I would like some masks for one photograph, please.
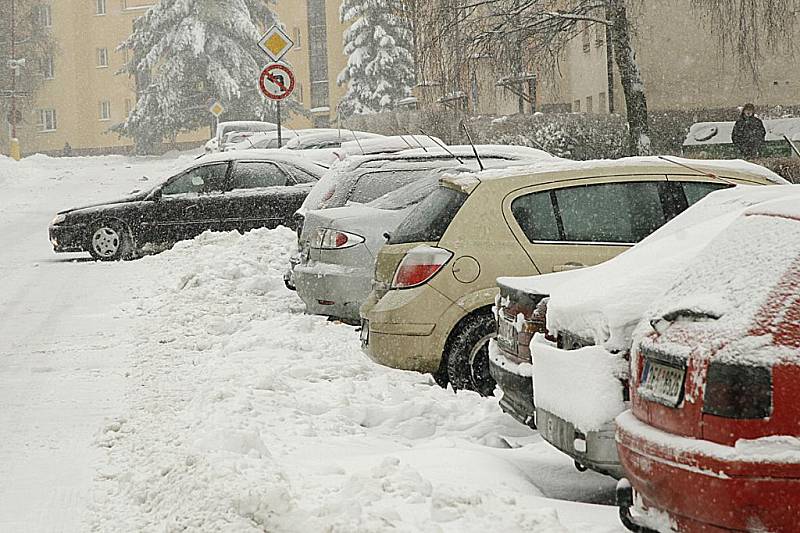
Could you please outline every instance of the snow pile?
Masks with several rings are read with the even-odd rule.
[[[492,529],[541,532],[618,530],[614,507],[596,507],[542,498],[547,493],[589,497],[605,479],[572,473],[569,462],[556,455],[529,430],[501,412],[496,400],[439,389],[428,376],[376,366],[361,353],[357,333],[350,327],[302,314],[302,301],[283,287],[282,276],[295,235],[282,228],[239,234],[207,234],[137,263],[151,279],[130,293],[133,301],[125,310],[141,326],[136,335],[138,345],[130,357],[128,412],[106,425],[96,442],[108,450],[108,464],[102,469],[96,486],[91,527],[98,530],[291,531],[484,531]]]
[[[536,334],[530,344],[533,362],[534,397],[537,406],[573,424],[579,429],[585,432],[598,430],[624,410],[623,389],[620,379],[628,378],[628,363],[623,358],[609,352],[599,346],[592,346],[574,350],[560,350],[540,334]]]

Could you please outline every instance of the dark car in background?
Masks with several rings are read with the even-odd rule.
[[[205,231],[246,231],[260,227],[274,228],[280,225],[292,227],[294,212],[298,209],[313,186],[325,171],[325,167],[309,162],[296,152],[251,150],[210,155],[197,160],[188,168],[151,190],[137,193],[124,199],[58,212],[49,229],[50,239],[55,252],[76,252],[87,251],[98,260],[116,260],[132,257],[145,250],[169,246],[180,240],[191,239]]]

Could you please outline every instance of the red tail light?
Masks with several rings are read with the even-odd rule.
[[[365,242],[364,238],[358,235],[353,234],[332,229],[319,229],[311,244],[311,247],[326,250],[332,250],[349,248]]]
[[[433,247],[421,247],[410,250],[405,256],[396,270],[391,288],[411,288],[425,283],[438,273],[451,258],[453,254],[447,250]]]
[[[769,368],[713,361],[708,366],[703,408],[703,412],[722,417],[734,419],[760,419],[769,417],[772,411],[772,376]]]

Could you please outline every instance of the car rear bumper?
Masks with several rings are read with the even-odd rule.
[[[440,366],[444,345],[450,330],[440,324],[444,313],[455,305],[437,291],[425,285],[416,288],[389,291],[378,301],[371,297],[362,308],[361,315],[368,330],[368,335],[362,345],[364,352],[377,363],[394,368],[424,372],[436,372]]]
[[[573,424],[541,408],[537,408],[536,422],[542,438],[581,465],[595,471],[606,474],[618,479],[624,475],[618,456],[615,439],[615,423],[611,420],[599,430],[584,433],[576,429]]]
[[[796,531],[797,519],[800,514],[800,463],[769,461],[765,457],[747,456],[728,446],[667,433],[641,422],[629,410],[617,417],[616,438],[621,462],[633,488],[640,495],[646,507],[668,513],[680,531],[707,531],[728,530],[785,532]]]
[[[304,302],[308,313],[340,318],[355,323],[360,321],[359,309],[370,293],[371,287],[372,269],[339,266],[326,263],[313,262],[304,264],[297,264],[292,270],[291,281],[300,297]]]
[[[513,363],[505,359],[502,350],[498,349],[498,353],[494,357],[490,355],[490,373],[503,393],[499,403],[502,410],[520,422],[532,428],[536,428],[535,420],[536,412],[534,402],[532,377],[521,375],[510,370],[515,367]]]
[[[71,226],[59,225],[51,225],[49,228],[49,238],[55,252],[78,252],[86,250],[85,246],[87,239],[85,226],[76,225]]]

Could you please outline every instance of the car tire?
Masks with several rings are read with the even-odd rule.
[[[489,363],[488,350],[489,340],[496,336],[496,326],[494,318],[490,313],[472,314],[462,321],[446,349],[445,354],[447,365],[447,377],[454,390],[471,390],[477,392],[483,396],[489,396],[493,395],[496,383],[489,372]]]
[[[115,261],[132,258],[134,248],[130,232],[126,225],[118,221],[108,220],[104,220],[93,225],[90,230],[88,238],[88,249],[93,258],[102,261]]]

